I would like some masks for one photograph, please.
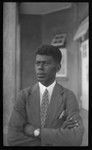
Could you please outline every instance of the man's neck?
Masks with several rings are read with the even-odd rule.
[[[43,86],[48,87],[54,83],[55,82],[57,81],[55,79],[54,81],[46,84],[47,83],[42,83],[40,82]]]

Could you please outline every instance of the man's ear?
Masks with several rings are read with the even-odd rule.
[[[57,72],[59,72],[61,68],[61,64],[58,64],[57,67]]]

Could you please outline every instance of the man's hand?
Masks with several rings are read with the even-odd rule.
[[[34,135],[34,131],[35,129],[32,125],[28,124],[24,127],[24,131],[26,135],[27,134],[29,136],[30,136]]]
[[[37,137],[40,136],[40,129],[38,128],[39,129],[35,129],[32,125],[28,124],[24,127],[24,131],[26,135],[31,136]]]
[[[76,118],[76,120],[71,117],[72,118],[70,118],[64,122],[63,126],[62,127],[63,129],[67,128],[72,129],[70,128],[75,128],[79,126],[79,124],[77,120]]]

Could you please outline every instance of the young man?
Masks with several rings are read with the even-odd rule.
[[[82,141],[83,133],[83,125],[82,120],[79,114],[79,110],[78,103],[75,96],[73,92],[65,88],[56,82],[56,72],[58,72],[59,71],[61,67],[60,63],[62,58],[62,54],[58,48],[51,45],[43,45],[42,47],[38,48],[38,50],[36,53],[35,72],[36,70],[37,80],[38,80],[37,84],[32,87],[25,89],[20,92],[12,113],[9,124],[8,137],[8,144],[11,146],[77,146],[81,145]]]

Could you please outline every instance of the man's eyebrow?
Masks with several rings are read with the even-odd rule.
[[[36,62],[48,62],[45,60],[36,60]]]

